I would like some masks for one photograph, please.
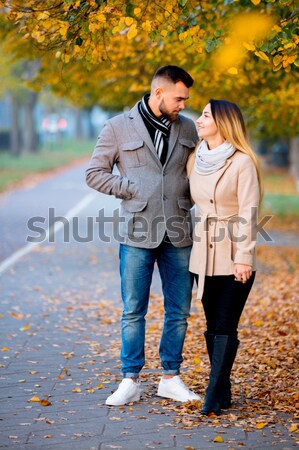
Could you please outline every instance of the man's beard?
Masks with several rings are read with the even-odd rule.
[[[162,114],[171,122],[175,122],[177,120],[179,112],[169,112],[165,106],[164,100],[161,100],[160,104],[159,105],[159,109]]]

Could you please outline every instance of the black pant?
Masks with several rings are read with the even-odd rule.
[[[205,279],[204,291],[202,299],[206,320],[207,328],[207,332],[216,335],[228,335],[237,337],[237,332],[239,321],[247,299],[253,284],[255,276],[255,272],[254,271],[249,280],[244,284],[235,280],[234,275],[206,276]]]

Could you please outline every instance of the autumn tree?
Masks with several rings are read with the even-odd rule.
[[[2,1],[5,19],[13,25],[13,31],[2,36],[8,44],[8,50],[15,55],[24,55],[24,49],[29,42],[34,45],[35,51],[27,57],[35,58],[38,53],[40,66],[37,76],[29,84],[36,90],[48,84],[58,95],[68,96],[75,105],[89,107],[97,103],[105,108],[118,110],[131,105],[149,88],[149,82],[156,67],[163,64],[178,64],[190,71],[196,81],[189,104],[196,111],[200,111],[210,97],[226,98],[237,102],[245,113],[247,122],[258,136],[295,136],[298,132],[297,117],[299,102],[298,1],[293,0],[200,0],[168,0],[161,2],[145,2],[141,5],[137,0],[46,0],[39,2],[32,0],[10,0]]]

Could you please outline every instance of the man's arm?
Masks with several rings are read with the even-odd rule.
[[[134,182],[130,182],[126,177],[118,175],[112,174],[113,168],[118,161],[119,154],[117,142],[111,122],[107,120],[101,133],[98,138],[88,169],[86,171],[86,181],[88,186],[98,191],[109,195],[113,195],[117,198],[125,199],[129,199],[134,196],[135,192]]]

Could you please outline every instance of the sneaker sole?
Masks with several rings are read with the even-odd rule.
[[[132,402],[135,402],[140,400],[140,394],[139,394],[137,395],[136,395],[129,400],[124,403],[123,401],[122,403],[116,402],[108,402],[108,398],[105,403],[108,406],[122,406]]]
[[[198,399],[196,398],[187,399],[183,400],[177,398],[177,397],[169,395],[169,394],[166,395],[162,393],[158,390],[157,395],[158,396],[165,398],[171,399],[175,401],[177,401],[183,403],[188,401],[192,401],[194,400],[198,401],[200,400],[200,396]]]

